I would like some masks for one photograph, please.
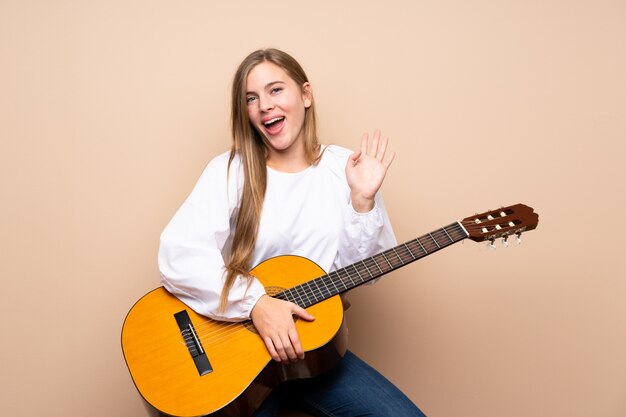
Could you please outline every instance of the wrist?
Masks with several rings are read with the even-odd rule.
[[[252,308],[251,308],[249,316],[250,319],[253,319],[253,314],[258,311],[263,309],[263,305],[266,300],[267,294],[262,294],[257,300]],[[259,307],[259,309],[256,308]]]
[[[374,197],[368,197],[360,195],[352,194],[351,199],[352,206],[355,211],[359,213],[366,213],[372,210],[375,205],[375,201]]]

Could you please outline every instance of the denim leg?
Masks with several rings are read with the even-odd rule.
[[[352,353],[348,351],[338,366],[328,373],[311,379],[291,382],[286,385],[284,393],[288,399],[290,405],[319,417],[346,417],[367,416],[374,417],[409,416],[426,417],[423,413],[396,387],[379,373]]]

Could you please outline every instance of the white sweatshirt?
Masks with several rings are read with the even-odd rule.
[[[380,194],[377,194],[375,207],[369,213],[358,213],[352,208],[349,189],[344,170],[351,150],[332,145],[326,149],[319,164],[297,173],[282,173],[267,167],[267,186],[252,263],[252,267],[269,258],[280,255],[298,255],[310,259],[327,272],[349,265],[396,245],[396,240]],[[229,151],[218,156],[208,164],[191,193],[162,233],[158,259],[162,282],[165,288],[198,313],[217,320],[237,321],[249,319],[251,310],[266,290],[255,278],[249,288],[247,277],[238,277],[229,294],[227,308],[222,312],[217,311],[225,276],[225,262],[229,257],[239,203],[243,186],[243,168],[237,155],[231,164],[229,179],[227,173]]]

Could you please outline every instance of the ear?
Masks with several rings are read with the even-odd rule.
[[[309,108],[312,104],[312,91],[311,86],[309,82],[305,82],[302,86],[302,95],[305,108]]]

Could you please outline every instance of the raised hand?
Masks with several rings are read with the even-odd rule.
[[[346,167],[346,175],[349,186],[351,190],[351,197],[353,208],[358,212],[366,212],[371,210],[374,206],[374,199],[376,192],[380,189],[388,168],[391,164],[395,156],[395,153],[385,157],[388,141],[386,137],[380,138],[380,130],[376,130],[371,141],[369,140],[369,136],[366,132],[362,137],[360,150],[352,154],[348,159]]]
[[[257,302],[251,313],[252,321],[265,344],[270,354],[275,361],[287,363],[296,361],[304,358],[304,352],[300,342],[293,318],[293,314],[307,321],[314,321],[314,317],[310,315],[307,311],[296,304],[264,295]]]

